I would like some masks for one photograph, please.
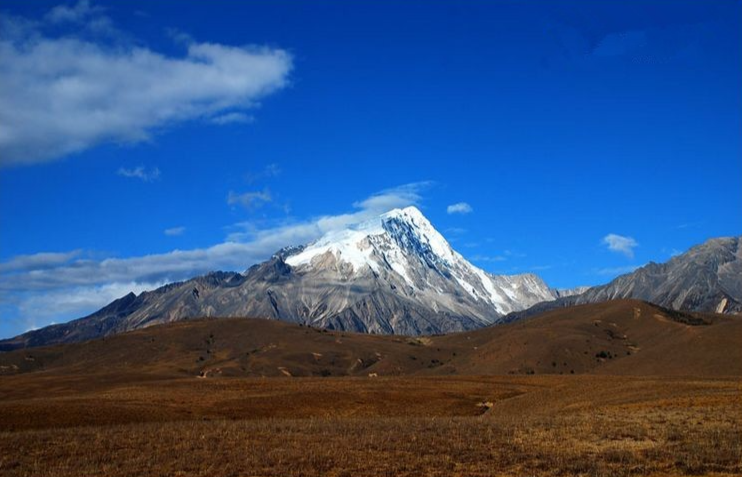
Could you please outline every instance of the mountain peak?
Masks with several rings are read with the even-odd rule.
[[[345,229],[328,232],[321,238],[294,253],[287,256],[286,262],[293,267],[311,265],[316,257],[323,256],[329,253],[339,261],[349,263],[356,272],[367,267],[378,272],[379,262],[381,236],[387,236],[386,245],[381,248],[386,250],[395,243],[397,247],[416,253],[430,252],[445,261],[453,261],[457,255],[443,237],[423,214],[414,206],[392,210],[372,219],[353,225]]]
[[[690,252],[698,250],[719,249],[736,249],[739,245],[740,240],[742,240],[742,237],[718,237],[709,239],[701,244],[691,248],[689,251]]]
[[[286,263],[297,271],[299,275],[315,276],[336,283],[350,283],[357,280],[373,280],[416,300],[425,299],[437,309],[459,310],[467,306],[467,316],[477,316],[483,323],[491,323],[497,316],[537,302],[554,299],[554,294],[539,277],[531,274],[512,276],[499,276],[491,275],[475,266],[454,250],[446,240],[415,206],[394,209],[370,220],[339,231],[329,233],[297,253],[286,257]]]
[[[417,207],[413,206],[409,206],[404,208],[397,208],[393,209],[386,213],[381,216],[383,218],[400,218],[404,220],[415,221],[426,223],[430,223],[428,220]]]
[[[414,205],[403,209],[395,209],[381,216],[384,228],[402,247],[411,245],[415,248],[427,248],[439,258],[450,263],[461,257],[454,251],[444,237],[440,234],[426,217]],[[398,223],[406,224],[399,228]]]

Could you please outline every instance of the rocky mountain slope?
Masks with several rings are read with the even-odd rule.
[[[605,286],[592,288],[577,298],[576,303],[593,303],[620,298],[633,298],[648,301],[671,309],[725,313],[742,313],[742,251],[740,247],[740,237],[712,239],[695,247],[663,264],[650,263],[627,275],[620,276]]]
[[[150,292],[122,297],[90,316],[64,324],[49,326],[0,343],[0,349],[81,341],[158,324],[200,317],[263,317],[327,328],[381,334],[431,334],[474,329],[494,323],[502,316],[560,296],[558,291],[550,289],[538,276],[531,274],[508,276],[491,275],[474,266],[457,253],[415,207],[392,210],[376,218],[348,229],[330,233],[308,246],[284,249],[265,262],[252,267],[243,273],[216,272],[187,281],[171,284]]]
[[[529,309],[513,313],[506,317],[503,321],[513,321],[554,309],[581,304],[598,303],[610,300],[631,298],[647,301],[667,308],[676,310],[738,314],[742,313],[742,251],[739,246],[742,237],[713,238],[702,244],[696,246],[662,264],[652,262],[630,273],[618,277],[606,285],[593,287],[580,294],[538,304]]]

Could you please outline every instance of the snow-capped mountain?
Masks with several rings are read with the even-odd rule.
[[[217,272],[183,282],[176,283],[136,296],[131,293],[89,316],[66,324],[47,327],[7,341],[4,347],[79,341],[156,324],[206,316],[230,316],[263,317],[351,331],[419,335],[472,329],[494,323],[502,316],[557,297],[561,293],[551,289],[536,275],[528,274],[508,276],[492,275],[473,265],[457,253],[416,207],[394,210],[348,229],[332,232],[307,246],[282,249],[266,262],[251,267],[244,274]]]
[[[473,265],[452,249],[448,242],[414,206],[403,209],[397,209],[350,229],[329,234],[304,249],[286,257],[285,262],[299,274],[337,274],[336,279],[351,281],[365,278],[388,284],[397,294],[428,305],[434,310],[468,315],[484,324],[490,324],[499,316],[555,297],[553,293],[536,275],[497,276],[489,274]]]

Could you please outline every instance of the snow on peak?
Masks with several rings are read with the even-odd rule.
[[[314,258],[330,252],[339,260],[351,264],[356,271],[367,265],[376,271],[377,267],[376,262],[371,259],[373,249],[368,242],[368,237],[385,233],[381,223],[378,219],[361,223],[346,229],[328,232],[323,237],[307,246],[299,253],[288,257],[285,262],[293,267],[310,264]]]
[[[398,220],[408,225],[410,231],[419,242],[430,247],[433,253],[439,257],[449,262],[456,260],[458,255],[451,247],[442,235],[437,231],[423,214],[415,206],[410,206],[403,209],[395,209],[381,216],[382,221],[386,226],[385,228],[392,233],[393,228],[388,225],[391,221]]]
[[[535,275],[509,276],[491,275],[470,263],[452,248],[446,240],[417,208],[412,206],[401,209],[394,209],[377,217],[342,230],[331,232],[284,260],[292,267],[324,267],[330,264],[350,264],[354,274],[369,270],[384,275],[383,269],[389,270],[405,282],[411,288],[421,292],[426,289],[430,293],[457,294],[453,289],[464,290],[470,300],[492,306],[501,314],[554,298],[553,292]]]
[[[422,222],[430,224],[428,220],[421,212],[417,207],[413,206],[409,206],[405,208],[397,208],[393,209],[386,213],[381,215],[382,218],[401,218],[405,220],[416,221],[422,223]]]
[[[372,237],[383,235],[387,235],[396,242],[399,247],[408,246],[418,250],[421,246],[447,262],[455,259],[456,254],[445,239],[416,207],[410,206],[402,209],[394,209],[370,220],[356,224],[346,229],[330,232],[306,247],[301,252],[286,257],[286,263],[294,267],[310,264],[314,258],[330,252],[337,260],[348,263],[353,266],[354,271],[358,271],[367,266],[377,272],[379,265],[373,256],[374,252]]]

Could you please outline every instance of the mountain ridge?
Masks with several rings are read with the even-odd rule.
[[[605,285],[567,289],[551,289],[536,274],[492,275],[473,265],[451,247],[416,207],[394,210],[345,229],[331,232],[310,244],[281,248],[267,261],[250,266],[244,273],[217,271],[136,295],[129,293],[88,316],[62,324],[53,325],[0,341],[0,350],[82,341],[165,323],[204,317],[261,317],[331,329],[376,334],[429,335],[471,330],[494,324],[512,322],[554,309],[619,299],[639,299],[667,309],[735,314],[742,313],[742,253],[739,237],[713,238],[662,264],[650,263]]]
[[[375,218],[342,230],[334,231],[307,245],[282,248],[266,261],[249,267],[244,274],[233,272],[214,272],[185,281],[173,283],[137,296],[126,295],[87,317],[34,331],[0,342],[0,349],[79,341],[158,324],[200,317],[221,316],[228,317],[257,316],[333,329],[380,334],[423,335],[475,329],[494,323],[506,314],[559,296],[535,274],[510,275],[492,275],[473,265],[455,251],[416,207],[393,210]]]
[[[742,314],[742,306],[742,237],[721,237],[709,239],[664,263],[650,262],[634,271],[621,275],[607,284],[591,287],[583,293],[537,304],[527,309],[508,314],[502,321],[511,322],[560,308],[619,299],[639,299],[672,310]]]

